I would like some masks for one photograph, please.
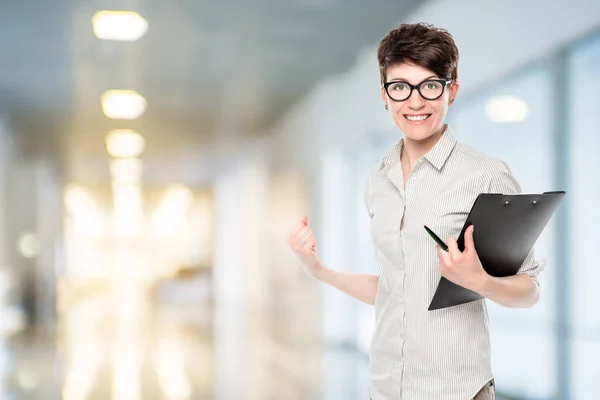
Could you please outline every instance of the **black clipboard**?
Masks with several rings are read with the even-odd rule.
[[[464,251],[464,234],[469,225],[475,225],[474,238],[475,247],[483,267],[489,275],[500,277],[512,276],[516,274],[565,195],[565,190],[538,194],[500,194],[482,193],[476,198],[457,240],[458,249]],[[482,299],[484,297],[477,293],[456,284],[442,277],[428,309],[430,311],[462,304]]]

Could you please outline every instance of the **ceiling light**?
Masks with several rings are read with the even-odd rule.
[[[107,134],[106,143],[107,150],[110,155],[117,158],[136,157],[140,155],[144,151],[145,145],[145,141],[143,137],[134,130],[120,129],[111,131]]]
[[[529,111],[529,107],[526,101],[519,97],[511,95],[492,97],[486,104],[486,113],[489,119],[493,122],[499,123],[506,122],[522,122],[528,117]]]
[[[135,41],[139,39],[146,33],[148,25],[147,21],[136,12],[126,11],[108,11],[104,10],[96,13],[92,19],[93,27],[95,35],[100,39],[107,40],[130,41]]]
[[[115,119],[135,119],[142,115],[146,109],[147,103],[144,97],[132,90],[108,90],[101,97],[102,108],[105,115],[110,118]]]

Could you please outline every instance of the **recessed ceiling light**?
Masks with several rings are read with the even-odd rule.
[[[106,116],[113,119],[135,119],[142,115],[147,107],[147,103],[144,97],[140,95],[135,91],[131,90],[109,90],[102,95],[101,100],[103,111]]]
[[[520,122],[525,120],[529,114],[529,107],[526,101],[518,96],[508,95],[499,96],[489,99],[486,104],[486,113],[489,119],[493,122],[501,123],[504,122]]]
[[[95,35],[100,39],[106,40],[129,41],[135,41],[139,39],[146,33],[148,26],[147,21],[136,12],[128,11],[110,11],[104,10],[96,13],[92,19],[93,27]]]
[[[117,129],[109,132],[106,137],[106,146],[109,154],[114,157],[122,158],[139,156],[144,151],[145,145],[145,141],[143,137],[135,131],[127,129]]]

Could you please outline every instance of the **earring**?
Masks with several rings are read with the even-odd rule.
[[[387,104],[385,106],[386,111],[387,110],[389,110],[389,108]]]
[[[449,103],[452,104],[453,104],[454,100],[454,98],[453,98],[451,99],[450,99]]]

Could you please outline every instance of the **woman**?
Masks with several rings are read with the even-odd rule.
[[[456,140],[451,130],[444,122],[448,109],[454,103],[460,87],[457,76],[458,50],[450,33],[427,24],[404,24],[391,31],[382,39],[377,52],[381,78],[381,93],[384,105],[403,137],[369,173],[365,191],[365,204],[371,220],[371,233],[380,275],[354,274],[328,269],[316,254],[316,241],[306,217],[289,233],[288,242],[308,274],[364,302],[375,305],[376,323],[370,349],[370,392],[373,400],[462,400],[494,398],[494,382],[490,364],[490,344],[486,306],[483,300],[432,311],[428,307],[441,276],[506,307],[532,307],[539,298],[538,274],[545,264],[536,261],[532,250],[516,276],[499,278],[488,275],[478,260],[472,226],[465,232],[465,249],[461,253],[455,241],[478,194],[485,192],[512,194],[521,192],[521,188],[505,163]],[[447,241],[449,252],[442,251],[427,234],[422,225],[427,225]]]

